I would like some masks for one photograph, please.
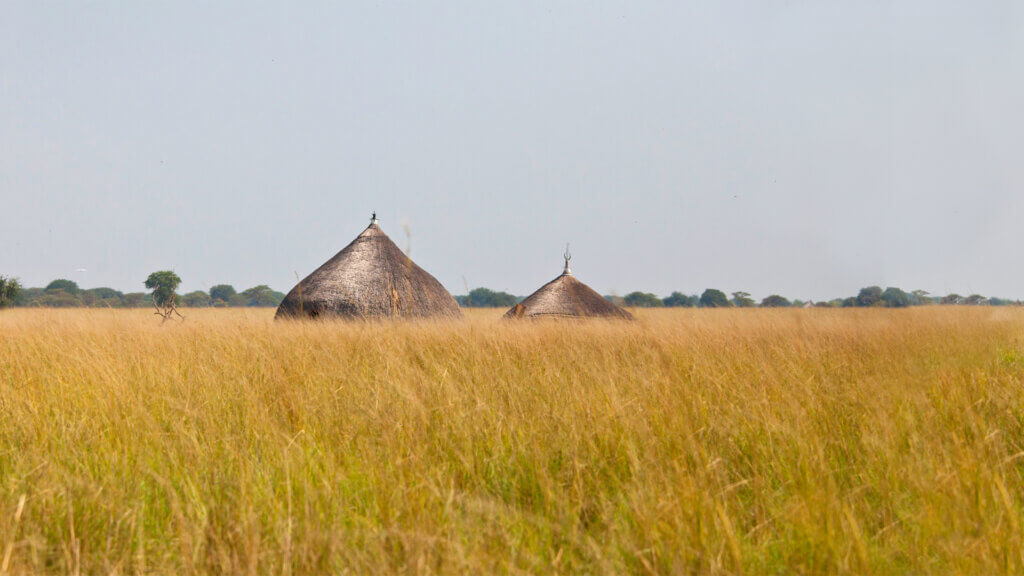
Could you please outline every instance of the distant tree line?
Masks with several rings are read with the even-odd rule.
[[[896,308],[929,305],[987,305],[991,306],[1022,305],[1022,301],[991,297],[986,297],[976,294],[965,296],[954,294],[933,297],[924,289],[907,292],[895,287],[881,288],[877,286],[870,286],[860,290],[856,296],[816,302],[788,298],[775,294],[769,295],[758,302],[747,292],[739,291],[731,293],[731,297],[721,290],[710,288],[699,294],[688,295],[677,291],[664,298],[654,294],[636,291],[623,296],[604,296],[609,300],[626,307],[652,308],[660,307],[739,308],[755,307],[772,308],[797,307],[887,307]],[[523,300],[523,297],[484,288],[476,288],[467,295],[454,296],[456,300],[462,307],[509,307]]]
[[[993,306],[1024,305],[1021,301],[973,294],[963,296],[955,293],[942,296],[933,296],[923,289],[907,292],[895,287],[870,286],[861,289],[856,296],[816,302],[787,298],[773,293],[758,302],[746,291],[731,292],[731,297],[721,290],[708,288],[699,295],[689,295],[676,291],[663,299],[655,294],[636,291],[623,296],[604,296],[610,300],[626,307],[652,308],[657,307],[741,308],[752,307],[776,308],[793,307],[883,307],[896,308],[930,305],[982,305]],[[56,279],[43,288],[24,288],[17,279],[0,276],[0,307],[88,307],[133,308],[154,306],[153,293],[139,292],[126,293],[107,287],[83,289],[69,279]],[[173,294],[174,302],[180,307],[277,307],[286,295],[262,284],[237,292],[232,285],[220,284],[212,287],[208,292],[194,291],[181,295]],[[465,307],[510,307],[522,301],[524,297],[480,287],[472,290],[466,295],[454,296],[459,305]]]
[[[154,307],[153,293],[141,292],[126,293],[107,287],[83,289],[69,279],[56,279],[43,288],[23,288],[16,279],[0,277],[0,306],[69,308],[75,307],[116,308]],[[194,291],[181,295],[173,294],[174,302],[180,307],[276,307],[283,299],[285,295],[263,284],[238,292],[231,285],[221,284],[212,287],[209,292]],[[146,286],[165,299],[171,296],[160,294],[159,287]]]
[[[770,308],[793,307],[884,307],[897,308],[928,305],[987,305],[992,306],[1023,305],[1022,301],[991,297],[986,297],[976,294],[965,296],[954,294],[932,297],[927,291],[921,290],[906,292],[899,288],[893,287],[881,288],[876,286],[862,288],[856,296],[816,302],[797,299],[792,300],[777,294],[767,296],[758,303],[746,292],[731,292],[731,298],[721,291],[709,288],[699,295],[686,295],[676,291],[664,299],[649,293],[633,292],[623,297],[607,296],[605,297],[622,305],[633,307],[693,307],[714,308],[737,307],[761,307]]]
[[[483,308],[498,307],[510,307],[521,301],[522,297],[514,296],[508,293],[500,291],[493,291],[487,288],[481,288],[472,289],[468,295],[458,295],[454,297],[459,305],[463,307],[479,307]]]

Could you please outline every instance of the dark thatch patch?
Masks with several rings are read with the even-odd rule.
[[[519,318],[572,317],[576,318],[595,317],[626,319],[634,319],[630,313],[617,306],[577,279],[569,272],[568,268],[563,274],[543,286],[520,303],[512,307],[503,317],[512,319]]]
[[[288,293],[278,308],[275,318],[302,317],[336,317],[353,319],[390,317],[413,318],[462,318],[461,310],[452,296],[437,280],[407,257],[374,222],[344,249],[304,279]]]

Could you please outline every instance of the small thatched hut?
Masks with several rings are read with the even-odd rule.
[[[277,309],[276,318],[303,317],[377,318],[384,317],[422,318],[430,317],[458,318],[462,316],[459,306],[447,290],[431,275],[412,262],[380,228],[374,215],[369,226],[344,249],[304,279],[289,292]]]
[[[571,257],[567,249],[565,256],[565,266],[561,275],[543,286],[520,303],[512,307],[503,317],[512,319],[521,318],[566,317],[597,317],[627,319],[633,319],[632,315],[605,298],[573,276],[569,264]]]

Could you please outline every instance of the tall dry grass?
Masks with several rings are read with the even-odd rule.
[[[0,574],[47,573],[573,573],[995,574],[1024,572],[1021,501],[1024,488],[1024,311],[932,308],[909,310],[721,310],[640,312],[636,323],[506,323],[490,312],[474,312],[462,323],[273,323],[270,311],[203,311],[166,326],[142,311],[4,311],[0,317]]]

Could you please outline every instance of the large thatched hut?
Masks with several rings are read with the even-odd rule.
[[[434,277],[411,261],[381,229],[374,214],[369,226],[346,247],[300,282],[289,292],[277,309],[276,318],[303,317],[377,318],[382,317],[425,318],[460,318],[462,314],[458,305],[451,295]]]
[[[578,318],[593,317],[632,319],[632,315],[605,298],[573,276],[569,264],[571,257],[567,249],[565,256],[565,266],[561,275],[543,286],[520,303],[511,308],[503,317],[512,319],[521,318],[574,317]]]

